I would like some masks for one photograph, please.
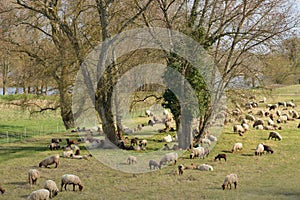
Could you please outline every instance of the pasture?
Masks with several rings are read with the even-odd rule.
[[[51,112],[48,116],[44,114],[31,118],[18,108],[1,106],[1,133],[5,127],[10,127],[8,131],[16,134],[22,132],[25,127],[32,127],[25,137],[7,142],[4,137],[0,142],[0,185],[7,190],[3,195],[0,195],[0,199],[25,199],[32,191],[42,188],[45,180],[50,179],[54,180],[60,190],[60,179],[63,174],[69,173],[78,175],[83,183],[84,187],[82,192],[73,192],[70,185],[67,191],[60,192],[54,199],[144,199],[254,199],[258,198],[265,199],[299,199],[300,193],[300,159],[299,145],[300,131],[297,127],[300,120],[290,121],[282,125],[283,129],[278,131],[283,137],[282,141],[268,140],[269,130],[256,130],[251,126],[250,131],[241,136],[233,132],[232,125],[241,123],[236,121],[225,125],[217,142],[207,158],[201,159],[189,159],[189,152],[184,152],[180,157],[176,165],[169,164],[160,170],[152,171],[145,173],[127,173],[113,169],[103,164],[93,157],[89,160],[79,160],[68,158],[61,158],[59,167],[39,168],[38,165],[41,160],[50,155],[61,154],[62,150],[50,151],[47,146],[53,137],[62,138],[62,145],[66,144],[65,138],[78,139],[78,135],[69,131],[60,131],[60,128],[37,134],[42,124],[48,122],[54,127],[61,127],[58,115]],[[296,105],[295,110],[300,112],[300,85],[274,89],[270,91],[249,91],[253,94],[258,94],[257,100],[265,94],[267,98],[267,103],[276,103],[280,101],[289,101],[293,99]],[[198,165],[205,163],[213,166],[215,171],[185,170],[183,175],[178,175],[177,167],[179,163],[186,166],[191,164]],[[236,189],[222,191],[221,186],[226,175],[235,172],[240,180]],[[149,149],[141,154],[160,149],[165,143],[157,140],[167,134],[148,135]],[[27,181],[27,171],[32,168],[36,168],[41,172],[41,176],[36,185],[30,187]],[[261,156],[254,156],[255,147],[262,142],[273,148],[274,154],[265,154]],[[232,145],[237,142],[243,142],[243,150],[231,154]],[[227,161],[215,161],[214,157],[220,153],[227,153]],[[89,153],[81,142],[80,146],[82,155]],[[148,118],[137,117],[135,120],[139,122],[147,122]],[[126,159],[119,164],[128,166]],[[259,107],[265,109],[266,103],[261,103]],[[142,133],[139,138],[143,137]]]

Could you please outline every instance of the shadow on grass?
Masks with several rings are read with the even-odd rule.
[[[16,185],[21,186],[26,185],[29,183],[22,181],[24,182],[19,181],[17,182],[9,182],[8,184],[12,185]]]
[[[232,153],[232,151],[226,150],[222,150],[223,153]]]
[[[242,156],[246,156],[251,157],[249,156],[254,156],[254,154],[252,154],[248,153],[250,154],[241,154]]]

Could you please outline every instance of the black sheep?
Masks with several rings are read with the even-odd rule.
[[[215,160],[219,159],[220,161],[222,157],[226,162],[226,154],[218,154],[215,158]]]
[[[264,152],[265,150],[268,154],[269,153],[273,154],[274,152],[270,146],[266,145],[263,144],[264,148]]]

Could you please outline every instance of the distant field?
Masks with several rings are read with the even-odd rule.
[[[21,140],[5,142],[5,137],[0,144],[0,184],[7,190],[4,195],[0,195],[0,199],[26,199],[31,191],[42,188],[45,180],[52,178],[60,188],[60,177],[66,173],[73,173],[79,176],[84,184],[83,192],[62,191],[53,199],[94,199],[206,199],[265,199],[269,200],[278,199],[287,200],[300,198],[300,156],[299,147],[300,131],[297,127],[300,120],[291,121],[282,125],[283,129],[278,131],[283,136],[283,141],[267,140],[269,131],[252,129],[242,137],[232,132],[232,125],[240,122],[229,123],[225,126],[216,144],[208,157],[202,160],[196,159],[190,160],[188,152],[184,152],[177,163],[186,165],[207,163],[215,167],[213,172],[204,172],[196,170],[187,170],[180,177],[177,172],[177,166],[169,165],[161,170],[145,173],[135,174],[118,171],[104,165],[96,159],[86,160],[77,160],[61,158],[61,165],[57,168],[38,168],[38,164],[44,157],[56,153],[61,154],[62,150],[52,152],[46,147],[52,137],[61,137],[65,145],[65,138],[77,138],[77,135],[60,129],[55,131],[56,124],[60,128],[59,113],[50,113],[31,119],[25,111],[22,118],[22,110],[14,109],[0,110],[0,133],[8,131],[12,133],[18,133],[23,131],[25,127],[30,127],[31,133],[38,132],[41,126],[46,127],[47,123],[52,125],[53,130],[43,134],[32,134],[28,137]],[[300,105],[300,85],[295,85],[266,91],[254,90],[250,92],[256,94],[258,100],[263,96],[267,96],[267,103],[276,103],[280,101],[289,101],[293,99],[296,105]],[[231,173],[238,173],[239,183],[236,190],[224,191],[221,188],[225,175]],[[37,185],[31,188],[27,182],[27,171],[31,168],[37,168],[41,171],[42,176],[39,180]],[[156,150],[162,147],[164,143],[157,140],[164,135],[151,132],[156,129],[146,128],[153,139],[149,139],[149,149]],[[275,154],[265,154],[260,157],[253,155],[257,144],[262,142],[269,145],[275,150]],[[241,151],[236,153],[229,153],[234,142],[242,142],[245,148]],[[226,153],[228,158],[227,162],[221,161],[214,161],[214,157],[219,153]],[[136,117],[128,124],[146,122],[148,118]],[[89,153],[81,143],[81,154]],[[260,104],[260,109],[265,109],[265,104]],[[120,165],[127,165],[125,160],[120,162]],[[300,107],[298,106],[294,109],[300,113]]]

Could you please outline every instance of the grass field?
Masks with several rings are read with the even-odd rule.
[[[95,158],[88,160],[78,160],[62,158],[60,166],[56,169],[52,166],[48,168],[38,168],[39,162],[47,156],[56,153],[61,154],[61,150],[52,152],[46,147],[52,137],[68,138],[77,138],[75,134],[64,131],[50,131],[46,134],[32,134],[21,140],[0,143],[0,184],[7,190],[4,194],[0,195],[0,199],[25,199],[34,190],[42,188],[45,180],[50,179],[54,180],[60,189],[60,179],[63,174],[70,173],[78,175],[84,184],[83,192],[73,192],[70,185],[68,191],[60,192],[54,199],[154,199],[271,199],[300,199],[300,158],[299,147],[300,129],[296,129],[300,119],[283,125],[283,130],[279,131],[283,138],[282,141],[267,140],[269,131],[252,129],[242,137],[232,132],[232,123],[225,126],[208,158],[190,160],[187,152],[182,154],[178,162],[185,165],[206,163],[215,167],[213,172],[205,172],[197,170],[187,170],[180,177],[177,173],[177,166],[169,165],[160,170],[144,173],[127,173],[105,166]],[[11,132],[23,130],[24,126],[28,127],[36,123],[40,125],[42,121],[53,120],[54,128],[58,121],[55,115],[40,117],[36,116],[35,120],[28,119],[28,116],[18,116],[14,127],[7,121],[3,120],[3,116],[8,113],[11,118],[16,114],[14,110],[6,111],[2,109],[0,113],[1,119],[0,132],[8,125]],[[300,105],[300,86],[291,86],[272,90],[267,98],[269,103],[275,103],[279,101],[288,101],[293,99],[296,105]],[[225,175],[235,172],[239,178],[237,189],[223,191],[221,188]],[[27,171],[32,168],[37,168],[41,171],[41,177],[36,185],[31,188],[27,181]],[[265,154],[260,157],[253,155],[257,144],[263,142],[271,146],[275,152],[274,154]],[[229,153],[234,142],[242,142],[244,146],[243,150],[236,153]],[[214,161],[214,156],[223,152],[227,153],[227,162],[221,161]],[[161,142],[155,142],[151,140],[150,148],[154,149],[165,144]],[[89,153],[81,143],[81,154]],[[299,106],[295,108],[299,113]],[[121,164],[125,165],[126,160]]]

